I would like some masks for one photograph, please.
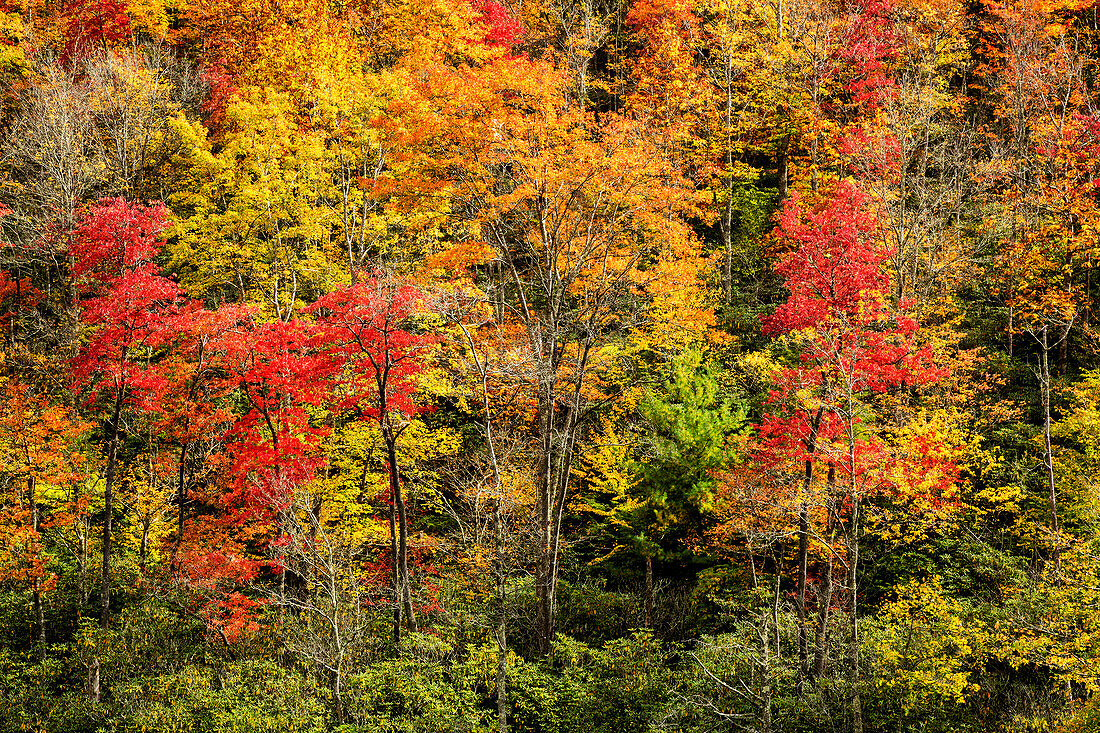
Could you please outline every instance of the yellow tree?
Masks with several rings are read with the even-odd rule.
[[[261,303],[266,315],[283,320],[291,318],[295,310],[328,289],[327,284],[341,281],[338,256],[330,256],[332,213],[321,202],[328,185],[323,138],[315,132],[303,131],[295,122],[295,107],[288,93],[269,88],[247,87],[225,109],[227,127],[216,154],[204,140],[188,160],[187,181],[180,192],[168,201],[183,216],[170,247],[173,264],[181,270],[181,283],[193,295],[232,301]]]
[[[142,455],[124,472],[122,489],[120,498],[129,515],[130,525],[123,534],[124,540],[137,548],[140,573],[144,576],[147,570],[150,557],[156,560],[159,556],[159,547],[172,529],[177,476],[178,472],[175,458],[168,453],[156,450],[156,446],[150,446],[152,450]]]
[[[708,222],[714,223],[723,259],[721,277],[724,302],[733,305],[741,271],[748,267],[763,277],[763,264],[756,249],[773,206],[787,197],[789,182],[806,182],[816,191],[822,176],[831,177],[841,170],[837,139],[851,94],[848,81],[863,80],[855,63],[846,56],[846,47],[855,43],[853,27],[859,27],[864,15],[839,3],[798,0],[779,2],[716,0],[694,3],[677,0],[643,0],[633,5],[625,20],[640,50],[622,63],[629,72],[631,88],[622,98],[628,113],[646,121],[646,128],[695,184],[706,191]]]

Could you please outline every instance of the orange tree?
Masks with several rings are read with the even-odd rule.
[[[998,247],[986,270],[992,293],[1007,308],[1009,356],[1015,355],[1015,335],[1028,335],[1035,346],[1040,396],[1044,481],[1054,543],[1050,556],[1056,569],[1059,565],[1060,523],[1051,434],[1052,351],[1056,356],[1055,370],[1066,373],[1071,341],[1077,331],[1086,331],[1094,320],[1091,270],[1097,254],[1097,233],[1100,220],[1096,182],[1097,154],[1100,149],[1100,119],[1094,111],[1096,61],[1084,51],[1094,40],[1091,15],[1081,13],[1073,3],[1038,3],[1034,5],[1005,4],[993,6],[987,30],[990,96],[1004,123],[988,132],[992,149],[1002,151],[987,168],[994,187],[987,224]]]
[[[595,413],[627,391],[632,382],[630,371],[644,353],[682,345],[700,337],[713,318],[700,279],[708,265],[682,216],[695,210],[693,193],[675,167],[630,119],[602,115],[600,120],[568,106],[565,77],[546,64],[499,56],[473,66],[409,73],[406,82],[415,91],[392,109],[393,135],[400,137],[403,164],[416,173],[406,176],[399,194],[409,206],[450,200],[454,236],[466,245],[480,241],[485,262],[479,284],[498,322],[508,322],[525,368],[514,375],[530,396],[530,457],[536,495],[534,517],[537,612],[536,630],[540,648],[548,652],[553,635],[557,584],[562,548],[562,528],[571,493],[571,478],[578,445]],[[660,335],[652,335],[653,325],[663,323]]]
[[[50,487],[67,487],[76,484],[82,477],[79,472],[83,457],[75,447],[80,437],[91,425],[76,418],[66,407],[51,404],[43,397],[34,393],[25,385],[12,381],[5,386],[0,414],[0,472],[11,478],[10,489],[0,499],[4,517],[0,524],[0,579],[30,590],[38,643],[46,643],[47,636],[43,597],[53,586],[57,576],[49,569],[50,553],[44,534],[52,521],[55,507],[43,500],[43,492]]]

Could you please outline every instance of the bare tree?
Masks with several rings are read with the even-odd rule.
[[[105,166],[103,149],[96,131],[88,85],[77,80],[75,73],[55,64],[42,69],[40,82],[29,87],[24,102],[23,113],[15,122],[4,147],[4,157],[15,173],[15,189],[10,196],[16,211],[22,210],[38,220],[56,217],[62,228],[67,229],[73,225],[78,208],[103,180]]]
[[[461,338],[457,347],[458,374],[469,382],[464,388],[473,394],[477,426],[483,438],[483,451],[462,464],[452,477],[464,498],[466,520],[456,514],[459,547],[468,560],[487,567],[492,583],[491,621],[497,649],[496,682],[496,706],[499,733],[508,732],[507,678],[508,674],[508,632],[514,609],[509,593],[509,583],[520,571],[522,533],[517,531],[524,508],[518,498],[532,479],[521,470],[517,473],[513,468],[525,464],[520,458],[527,443],[521,425],[516,424],[517,406],[524,399],[518,375],[528,375],[531,364],[513,349],[509,340],[491,318],[492,304],[473,294],[453,290],[440,294],[434,310],[451,320]],[[516,484],[524,485],[518,492]]]
[[[192,110],[202,96],[202,87],[194,71],[164,48],[154,45],[132,48],[120,53],[98,54],[85,59],[84,83],[88,90],[88,102],[102,154],[105,193],[143,199],[165,199],[170,191],[161,174],[171,160],[188,145],[182,126],[186,124],[186,114]]]
[[[337,723],[345,721],[344,684],[349,665],[368,641],[369,620],[376,594],[365,578],[361,543],[355,538],[355,518],[341,516],[339,505],[329,500],[317,484],[308,484],[288,492],[280,511],[280,524],[285,545],[281,549],[282,557],[300,586],[295,592],[279,593],[273,598],[291,612],[286,617],[286,643],[291,650],[314,663],[330,677]]]

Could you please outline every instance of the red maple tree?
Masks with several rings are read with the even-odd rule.
[[[824,471],[828,523],[842,533],[852,639],[852,675],[858,674],[857,611],[857,575],[861,501],[887,488],[891,477],[882,469],[893,459],[876,426],[872,398],[898,388],[930,382],[945,374],[932,364],[930,348],[917,345],[918,323],[905,312],[906,304],[889,303],[890,278],[883,266],[890,254],[877,235],[877,221],[868,208],[868,197],[853,184],[841,181],[812,209],[795,193],[786,203],[777,233],[796,248],[776,267],[790,292],[789,299],[763,320],[764,333],[784,337],[799,353],[799,364],[779,371],[759,431],[758,461],[771,468],[799,466],[799,574],[798,583],[799,645],[802,677],[809,675],[805,626],[810,503],[814,485]],[[829,556],[825,598],[819,593],[819,603],[827,614],[833,563]],[[858,700],[851,709],[857,716]]]
[[[504,6],[495,0],[472,0],[471,5],[475,11],[480,14],[478,20],[488,28],[482,42],[487,46],[506,48],[518,42],[525,33],[525,28]]]
[[[155,259],[163,243],[158,239],[168,224],[164,205],[132,203],[118,198],[104,199],[86,209],[73,231],[69,253],[73,261],[71,272],[81,294],[82,321],[91,334],[70,366],[74,390],[86,392],[87,404],[99,404],[105,412],[103,421],[107,458],[104,480],[105,509],[102,542],[101,626],[106,627],[109,621],[113,496],[121,431],[120,417],[124,408],[138,397],[134,384],[150,357],[177,336],[179,325],[176,319],[184,299],[177,283],[161,275]]]
[[[427,409],[415,399],[419,378],[424,368],[422,353],[435,339],[412,331],[412,325],[422,294],[415,287],[396,285],[376,280],[355,284],[326,295],[309,308],[318,315],[318,322],[331,348],[344,362],[341,410],[377,422],[386,448],[391,503],[390,526],[395,602],[394,637],[400,639],[402,612],[409,631],[417,630],[408,565],[408,522],[405,498],[402,491],[404,480],[398,462],[397,442],[409,423],[408,418]]]
[[[68,19],[66,27],[61,59],[68,64],[95,50],[106,52],[107,48],[132,38],[132,29],[128,13],[128,5],[120,0],[73,0],[65,6],[64,17]]]
[[[332,376],[339,369],[340,360],[326,350],[315,326],[300,319],[261,323],[247,317],[221,335],[217,347],[221,353],[220,362],[244,409],[226,434],[229,463],[228,489],[221,500],[229,512],[224,521],[239,527],[250,526],[250,532],[257,540],[262,535],[272,556],[268,566],[279,575],[279,598],[285,598],[287,567],[282,547],[285,542],[277,517],[290,505],[295,489],[311,481],[326,460],[319,446],[329,429],[312,425],[309,409],[318,408],[329,400]]]

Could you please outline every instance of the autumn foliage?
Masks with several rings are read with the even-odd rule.
[[[1100,474],[1100,279],[1100,37],[1096,2],[916,0],[524,0],[0,0],[0,578],[0,731],[617,731],[1082,731],[1095,729],[1100,656],[1097,478]]]

